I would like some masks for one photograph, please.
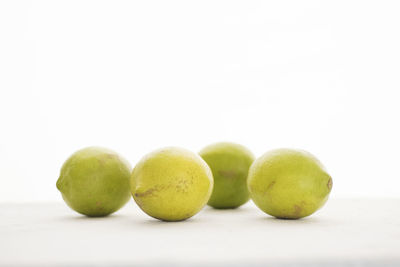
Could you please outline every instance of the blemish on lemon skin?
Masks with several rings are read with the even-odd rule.
[[[149,189],[141,193],[136,193],[134,194],[136,198],[137,197],[145,197],[153,194],[154,192],[160,190],[157,188],[153,188]]]
[[[154,195],[155,193],[168,188],[171,186],[161,185],[157,185],[159,186],[155,186],[141,193],[136,192],[134,195],[136,197],[145,197]]]
[[[302,209],[302,207],[298,205],[295,205],[293,206],[294,210],[294,214],[297,218],[301,213]]]
[[[230,170],[222,170],[218,171],[218,174],[223,177],[232,179],[236,177],[237,175],[238,174],[234,171]]]
[[[190,187],[193,183],[193,181],[192,180],[188,180],[182,179],[180,180],[179,180],[175,187],[178,192],[182,193],[186,193]]]
[[[272,181],[267,187],[267,190],[269,190],[275,185],[276,181]]]

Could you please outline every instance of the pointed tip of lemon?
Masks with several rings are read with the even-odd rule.
[[[59,177],[56,183],[56,186],[59,191],[62,192],[63,186],[63,185],[61,177]]]
[[[333,184],[331,176],[328,181],[327,186],[329,190],[330,191],[331,191]]]

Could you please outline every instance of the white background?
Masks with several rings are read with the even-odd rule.
[[[144,154],[163,146],[181,146],[196,152],[204,146],[217,141],[233,141],[247,146],[258,156],[270,149],[281,147],[301,148],[310,151],[324,163],[334,180],[332,197],[351,196],[392,197],[400,195],[400,144],[399,107],[400,71],[400,5],[398,1],[193,1],[189,0],[103,1],[5,1],[0,2],[0,202],[61,200],[55,185],[62,163],[75,150],[92,145],[104,146],[118,151],[134,165]]]

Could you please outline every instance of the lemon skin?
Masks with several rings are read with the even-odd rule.
[[[254,156],[250,150],[243,146],[238,144],[226,142],[215,143],[202,149],[199,154],[208,164],[212,171],[214,179],[214,188],[210,200],[208,201],[208,205],[218,209],[230,209],[239,207],[249,200],[249,193],[247,187],[247,179],[249,168],[254,160]]]
[[[191,217],[200,211],[208,201],[212,191],[213,183],[213,179],[211,170],[201,157],[194,153],[185,149],[174,147],[168,147],[149,153],[143,157],[133,170],[130,182],[132,194],[135,201],[144,212],[150,216],[163,221],[180,221]]]
[[[56,185],[67,205],[77,212],[92,217],[106,216],[116,211],[126,204],[130,198],[130,193],[129,182],[131,171],[131,167],[129,163],[119,155],[113,151],[105,148],[97,147],[89,147],[80,150],[71,155],[65,162],[62,167]]]
[[[323,206],[327,200],[332,188],[332,179],[318,159],[311,154],[303,150],[283,149],[278,149],[266,153],[255,161],[250,168],[248,180],[248,188],[253,202],[262,210],[266,213],[277,218],[288,219],[296,219],[308,216],[312,214]]]

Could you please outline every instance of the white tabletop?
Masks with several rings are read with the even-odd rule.
[[[400,199],[330,199],[325,207],[310,217],[299,220],[279,220],[266,215],[250,203],[236,210],[217,210],[207,207],[201,212],[189,220],[181,222],[162,222],[149,217],[131,202],[114,215],[103,218],[87,218],[72,211],[63,203],[23,204],[0,204],[0,266],[267,266],[318,266],[322,264],[329,266],[400,266]]]

